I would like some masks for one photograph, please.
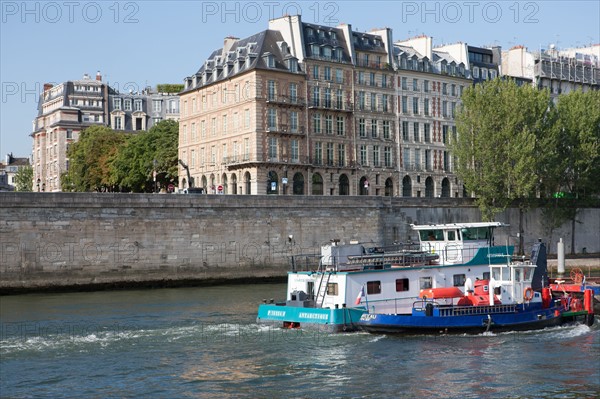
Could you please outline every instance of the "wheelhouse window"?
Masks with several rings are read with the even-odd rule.
[[[466,279],[466,275],[464,274],[456,274],[454,275],[453,276],[453,284],[455,287],[459,287],[464,286]]]
[[[327,295],[333,296],[337,296],[338,294],[338,283],[328,283],[327,286]]]
[[[432,288],[432,277],[428,276],[430,277],[420,277],[419,280],[419,288],[422,289],[427,289]]]
[[[369,295],[376,294],[380,294],[381,292],[381,282],[379,281],[370,281],[368,282],[367,283],[367,294]]]
[[[405,279],[396,279],[396,292],[401,292],[408,291],[409,289],[409,279],[407,278],[403,278]]]
[[[420,230],[419,233],[421,241],[444,241],[444,239],[443,230]]]

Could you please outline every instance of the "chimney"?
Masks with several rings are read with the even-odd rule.
[[[43,91],[45,92],[51,89],[54,86],[50,83],[45,83],[43,87]]]
[[[224,39],[224,44],[222,52],[222,56],[226,56],[227,52],[232,48],[233,44],[239,40],[239,38],[231,36],[229,36]]]
[[[96,81],[102,81],[102,76],[100,72],[101,71],[97,71],[96,77]]]

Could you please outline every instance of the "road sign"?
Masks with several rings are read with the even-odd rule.
[[[223,192],[223,186],[221,185],[220,184],[217,188],[218,192]]]

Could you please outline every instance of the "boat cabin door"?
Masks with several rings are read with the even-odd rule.
[[[315,300],[314,283],[314,281],[308,281],[307,284],[307,294],[309,299],[311,300]]]

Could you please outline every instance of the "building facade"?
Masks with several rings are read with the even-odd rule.
[[[464,63],[455,59],[446,51],[432,48],[432,37],[422,36],[395,43],[394,50],[397,75],[398,122],[399,126],[401,191],[399,195],[406,197],[462,197],[464,193],[462,184],[454,174],[454,163],[447,148],[451,135],[456,135],[455,116],[463,90],[471,84],[470,72]]]
[[[108,126],[114,129],[132,132],[151,128],[153,124],[163,119],[178,119],[178,97],[173,94],[154,93],[148,90],[141,93],[122,95],[103,82],[99,71],[94,80],[86,73],[81,80],[68,81],[57,85],[45,84],[38,105],[38,114],[33,123],[33,147],[32,158],[34,189],[39,187],[41,191],[61,191],[60,175],[70,167],[67,152],[71,144],[78,140],[81,131],[91,126]]]
[[[472,83],[468,64],[457,59],[446,51],[432,48],[431,38],[424,37],[394,44],[391,30],[386,28],[366,33],[355,31],[347,24],[334,27],[303,23],[300,16],[287,16],[269,21],[269,29],[244,39],[226,37],[223,48],[214,51],[195,74],[184,79],[185,90],[180,94],[181,113],[179,155],[181,160],[179,188],[202,187],[207,193],[307,195],[353,195],[455,197],[463,195],[462,185],[453,174],[453,164],[446,148],[450,135],[456,132],[454,117],[462,90]],[[468,61],[467,45],[463,45],[465,57]]]
[[[552,45],[548,50],[541,49],[537,52],[529,52],[523,45],[516,46],[502,53],[502,75],[521,81],[529,82],[539,89],[548,89],[553,99],[556,99],[558,95],[579,89],[583,91],[600,89],[600,44],[587,47],[559,50]]]
[[[30,166],[30,162],[29,158],[22,158],[14,157],[12,153],[6,155],[4,162],[0,162],[0,191],[11,191],[15,190],[15,178],[20,168],[24,168]],[[35,190],[35,187],[32,188]]]

